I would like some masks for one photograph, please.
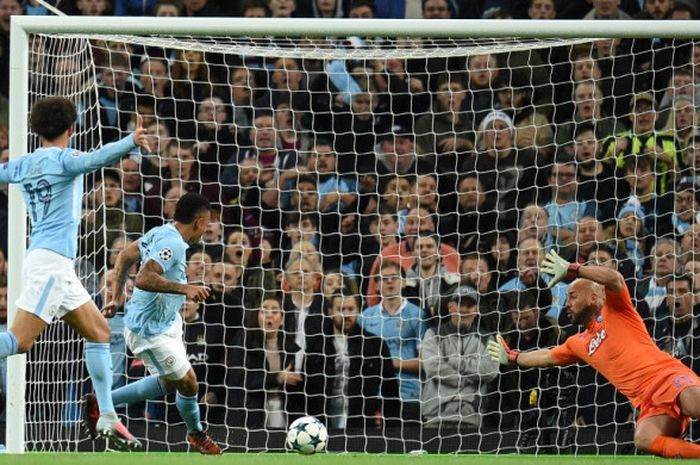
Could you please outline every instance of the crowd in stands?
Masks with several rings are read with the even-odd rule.
[[[367,431],[402,425],[518,429],[532,446],[527,432],[558,425],[609,425],[631,421],[634,412],[599,375],[585,367],[544,370],[502,369],[486,355],[486,340],[500,332],[513,349],[526,350],[556,345],[578,331],[565,312],[566,283],[547,288],[549,277],[538,270],[545,253],[553,249],[572,262],[601,264],[622,272],[637,308],[659,346],[700,373],[700,121],[696,103],[700,97],[700,42],[660,39],[613,40],[504,53],[482,53],[450,58],[360,60],[350,61],[228,55],[199,49],[186,50],[93,40],[99,93],[100,143],[113,141],[134,129],[136,113],[144,117],[153,153],[135,154],[90,181],[81,234],[82,265],[98,276],[91,285],[97,301],[105,302],[116,254],[147,230],[173,218],[175,201],[185,192],[200,191],[218,210],[200,245],[191,246],[187,279],[212,286],[212,293],[203,304],[188,303],[182,311],[187,349],[199,380],[207,422],[252,428],[283,428],[300,414],[318,415],[331,429],[361,428]],[[683,20],[697,18],[696,0],[245,0],[78,0],[53,2],[68,14],[94,15],[401,18],[482,18]],[[0,122],[6,122],[9,14],[48,14],[35,1],[0,0]],[[144,372],[124,351],[122,314],[112,319],[115,387]],[[52,58],[53,69],[74,76],[75,64],[60,56]],[[373,47],[380,38],[349,38],[342,47]],[[147,417],[156,420],[169,416],[162,405],[150,404]],[[7,131],[0,127],[0,150],[7,156]],[[33,44],[50,55],[49,42]]]

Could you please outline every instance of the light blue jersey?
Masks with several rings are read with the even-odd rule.
[[[421,344],[427,328],[424,322],[423,310],[404,299],[401,309],[393,314],[386,311],[381,304],[366,308],[358,317],[357,322],[368,332],[381,337],[385,342],[390,352],[391,357],[403,360],[418,358]],[[421,381],[419,375],[414,373],[399,371],[399,386],[401,401],[420,401],[421,390]]]
[[[152,337],[165,333],[180,317],[179,312],[186,299],[185,295],[150,292],[135,287],[131,300],[126,305],[125,324],[130,331],[142,337]],[[152,229],[140,239],[141,266],[151,259],[160,265],[163,270],[162,278],[181,283],[186,283],[186,252],[189,247],[173,224],[167,224]]]
[[[71,259],[76,258],[78,230],[82,214],[82,204],[84,189],[83,175],[101,168],[113,165],[137,146],[131,135],[117,142],[108,144],[98,150],[86,153],[70,148],[61,149],[57,147],[40,148],[30,154],[0,165],[0,183],[18,183],[31,221],[31,229],[30,244],[27,252],[36,249],[47,249]]]

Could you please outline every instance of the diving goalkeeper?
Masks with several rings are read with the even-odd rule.
[[[499,335],[498,341],[490,340],[488,349],[491,357],[504,365],[513,364],[526,368],[535,367],[561,366],[585,362],[605,376],[639,410],[634,439],[636,448],[665,458],[700,458],[700,446],[680,439],[692,418],[700,419],[700,380],[693,371],[655,345],[633,305],[622,275],[614,270],[598,266],[571,264],[552,251],[546,256],[541,265],[541,271],[553,276],[550,287],[561,280],[574,280],[568,287],[565,309],[573,323],[584,327],[585,331],[571,336],[562,344],[553,348],[521,353],[510,349]]]

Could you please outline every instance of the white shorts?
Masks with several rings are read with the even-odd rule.
[[[21,294],[16,302],[18,308],[30,312],[44,320],[47,324],[51,323],[54,317],[63,318],[66,314],[91,300],[90,296],[80,281],[75,272],[73,260],[52,251],[44,249],[36,249],[29,252],[24,261],[24,267],[22,271],[23,287]]]
[[[145,338],[134,333],[125,327],[124,335],[127,346],[136,357],[142,360],[151,374],[173,380],[179,380],[183,378],[192,366],[188,360],[183,339],[182,321],[178,319],[166,332],[156,336]]]

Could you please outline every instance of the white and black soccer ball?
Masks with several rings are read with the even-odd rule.
[[[313,454],[317,452],[321,452],[325,450],[328,438],[328,434],[325,425],[316,418],[312,416],[305,416],[294,421],[290,426],[287,435],[287,447],[302,454]]]

